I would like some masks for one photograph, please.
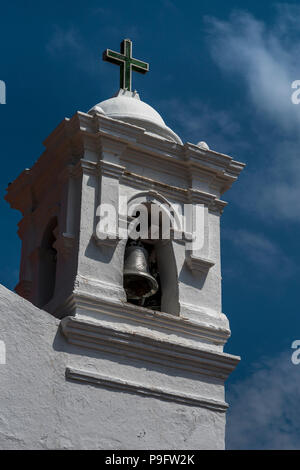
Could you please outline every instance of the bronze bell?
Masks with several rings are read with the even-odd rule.
[[[128,299],[142,299],[154,295],[157,291],[159,286],[155,278],[150,273],[148,260],[149,256],[147,251],[140,242],[131,242],[126,248],[125,252],[124,267],[124,286]]]

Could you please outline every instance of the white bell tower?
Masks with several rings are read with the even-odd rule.
[[[142,101],[137,93],[131,91],[131,77],[121,76],[122,81],[130,84],[129,89],[121,88],[116,96],[94,106],[88,113],[78,112],[70,119],[65,119],[44,142],[46,149],[31,169],[24,170],[8,188],[6,200],[23,214],[18,230],[22,243],[20,279],[15,291],[35,305],[61,319],[61,329],[67,344],[76,345],[80,360],[74,355],[66,372],[66,381],[81,382],[78,386],[98,386],[100,402],[103,388],[111,390],[111,419],[103,423],[109,435],[114,435],[120,449],[132,449],[137,445],[130,431],[138,423],[143,423],[144,434],[139,448],[176,449],[224,449],[225,421],[227,406],[224,400],[224,383],[239,361],[239,357],[223,353],[223,347],[230,335],[229,323],[221,305],[220,218],[226,203],[220,197],[236,181],[244,165],[223,154],[211,150],[204,144],[183,143],[152,107]],[[173,214],[175,206],[184,210],[185,205],[201,206],[203,232],[201,245],[193,250],[186,234],[178,239],[173,226],[171,240],[155,240],[160,289],[159,301],[151,303],[130,301],[124,288],[124,262],[127,240],[119,236],[106,238],[99,228],[99,208],[105,204],[115,208],[117,214],[124,199],[131,204],[155,204]],[[117,53],[126,73],[126,60],[130,61],[130,73],[144,63],[132,58],[131,45],[125,39],[121,54],[106,50],[106,59]],[[124,414],[124,426],[114,427],[115,414]],[[91,351],[96,360],[92,368],[89,361]],[[126,227],[132,219],[124,217],[122,225]],[[103,401],[103,411],[109,405]]]

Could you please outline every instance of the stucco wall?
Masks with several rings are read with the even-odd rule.
[[[110,354],[79,348],[68,343],[60,332],[58,320],[0,285],[0,340],[6,343],[6,364],[0,364],[0,449],[201,449],[224,448],[225,413],[163,400],[67,380],[65,376],[66,366],[111,375],[117,378],[155,386],[166,385],[169,390],[180,388],[183,392],[199,393],[210,398],[222,400],[224,394],[222,381],[202,378],[194,374],[186,375],[175,371]]]

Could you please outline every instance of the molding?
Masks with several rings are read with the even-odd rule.
[[[124,356],[139,361],[158,364],[168,369],[173,368],[225,380],[235,368],[241,358],[217,351],[206,349],[201,345],[197,347],[184,344],[176,339],[162,339],[162,337],[157,337],[151,332],[144,334],[137,330],[134,331],[127,326],[117,325],[104,326],[100,321],[93,321],[86,318],[66,317],[61,322],[62,331],[69,343],[86,348],[100,351],[104,351],[112,354]]]
[[[95,300],[97,304],[98,299],[103,299],[104,303],[109,300],[113,303],[113,299],[126,299],[125,291],[124,290],[123,285],[121,285],[105,282],[101,280],[79,274],[77,274],[75,282],[74,298],[77,299],[83,297],[83,298],[87,297]]]
[[[211,409],[211,410],[225,413],[228,408],[228,404],[225,402],[183,392],[170,390],[162,387],[156,387],[138,383],[113,377],[107,376],[94,372],[77,369],[71,367],[67,367],[65,373],[66,379],[110,389],[124,392],[137,394],[142,396],[155,398],[185,405]]]
[[[200,341],[209,343],[220,348],[225,344],[230,336],[230,331],[227,318],[224,314],[219,314],[210,312],[206,312],[201,309],[184,304],[180,304],[186,313],[178,316],[137,306],[127,302],[113,299],[122,294],[124,295],[124,291],[115,286],[97,282],[94,284],[97,290],[97,297],[94,292],[90,293],[82,290],[86,283],[80,285],[75,292],[63,307],[63,311],[66,312],[65,316],[76,313],[77,318],[88,317],[104,324],[110,321],[128,325],[136,331],[138,331],[142,328],[152,332],[160,333],[166,336],[172,335],[198,343]],[[103,298],[102,292],[105,288],[106,298]],[[193,319],[188,319],[187,315],[193,314]],[[111,294],[108,299],[108,292]]]
[[[45,181],[56,181],[58,175],[63,172],[66,166],[83,156],[85,148],[91,148],[98,153],[102,147],[101,141],[103,140],[103,149],[117,147],[124,155],[125,160],[130,159],[132,151],[141,153],[146,157],[152,155],[155,161],[165,162],[168,168],[164,173],[182,174],[187,183],[192,178],[201,179],[201,172],[206,172],[207,178],[211,177],[222,192],[228,189],[246,165],[236,161],[229,156],[210,150],[204,150],[190,143],[179,144],[153,136],[146,135],[144,129],[137,126],[101,115],[94,116],[78,111],[71,119],[64,119],[49,136],[44,142],[46,149],[30,170],[24,170],[9,187],[5,198],[13,208],[23,211],[23,216],[30,203],[31,194],[26,188],[34,187],[37,194],[45,188]],[[96,169],[83,163],[83,172],[92,172]]]
[[[90,161],[86,159],[82,158],[80,161],[80,166],[82,174],[89,175],[99,175],[99,167],[97,163],[95,162]]]
[[[224,209],[227,205],[228,203],[225,201],[218,199],[218,198],[215,194],[204,192],[206,191],[196,190],[191,188],[190,190],[189,188],[189,201],[193,203],[200,204],[202,204],[206,206],[210,212],[215,212],[220,215],[222,214]]]
[[[199,257],[192,254],[188,254],[186,258],[186,262],[192,271],[196,271],[201,273],[203,274],[207,274],[210,268],[214,266],[215,264],[214,262],[205,258]]]
[[[104,232],[100,232],[96,230],[95,230],[92,236],[93,239],[96,245],[100,247],[103,246],[107,246],[114,247],[118,244],[120,240],[119,236],[114,233]]]
[[[199,318],[201,318],[201,324],[206,326],[207,329],[214,328],[219,328],[219,330],[224,332],[223,334],[226,339],[222,345],[224,345],[230,336],[231,332],[229,326],[229,322],[227,316],[223,313],[207,307],[193,305],[180,300],[180,315],[183,320],[186,319],[197,324],[199,323]],[[220,344],[215,342],[214,342],[214,344]]]
[[[95,126],[87,125],[89,119],[94,117],[77,112],[79,120],[85,123],[80,129],[82,133],[92,138],[99,136],[105,136],[111,139],[128,145],[126,153],[130,154],[132,148],[141,153],[152,155],[157,158],[167,161],[172,165],[179,164],[183,171],[187,171],[190,177],[197,178],[198,171],[205,171],[217,180],[219,188],[222,193],[229,189],[245,166],[245,164],[235,161],[230,156],[211,150],[202,149],[195,145],[187,142],[183,145],[146,134],[144,129],[129,123],[120,121],[101,115],[96,115],[99,123],[98,132],[95,132]]]
[[[222,215],[223,212],[228,203],[228,202],[219,199],[215,199],[212,204],[209,208],[210,212],[215,212],[219,215]]]
[[[119,160],[122,156],[126,150],[127,146],[127,143],[121,142],[114,140],[111,139],[110,136],[104,136],[104,134],[101,138],[100,149],[101,153],[105,155],[110,154],[115,156]]]
[[[208,207],[216,200],[216,195],[203,191],[191,188],[188,190],[188,194],[189,202],[198,204],[202,204]]]
[[[203,149],[188,142],[184,144],[184,157],[190,172],[191,177],[196,178],[198,172],[201,179],[201,171],[209,172],[213,176],[215,180],[214,184],[217,184],[221,193],[225,192],[231,187],[232,183],[236,181],[239,175],[244,168],[246,164],[233,160],[230,156],[208,149]]]
[[[98,125],[97,134],[98,134],[120,141],[125,143],[130,142],[136,142],[139,136],[144,136],[145,130],[141,127],[118,120],[96,113],[95,112],[97,119]],[[89,116],[91,119],[91,115],[86,115]],[[80,114],[83,115],[83,113]]]
[[[126,184],[137,189],[144,191],[148,190],[148,191],[152,190],[161,196],[165,196],[166,198],[173,199],[177,200],[181,202],[188,202],[188,189],[178,187],[167,184],[129,171],[125,170],[120,181],[120,183]]]
[[[104,160],[100,160],[98,164],[98,165],[100,169],[101,175],[109,176],[113,178],[120,179],[125,169],[123,166],[115,164],[115,163],[108,162]]]
[[[164,183],[129,171],[125,170],[120,180],[120,183],[129,185],[134,188],[144,191],[146,190],[155,192],[161,196],[168,198],[168,205],[173,205],[171,201],[178,201],[181,203],[191,203],[202,204],[209,208],[209,212],[216,212],[222,215],[224,208],[229,204],[225,201],[219,199],[215,194],[191,188],[182,188]]]
[[[135,144],[130,144],[125,152],[122,156],[122,161],[129,169],[133,163],[135,169],[137,168],[147,168],[152,172],[153,169],[157,168],[157,162],[159,165],[159,171],[157,174],[157,179],[159,179],[161,174],[167,175],[171,181],[180,181],[179,186],[183,187],[188,184],[188,170],[183,161],[180,153],[174,149],[174,151],[168,151],[162,152],[155,147],[153,148],[142,146],[140,145],[137,149]],[[139,170],[134,170],[138,173],[143,173]]]

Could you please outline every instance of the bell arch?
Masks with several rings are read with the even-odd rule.
[[[127,203],[128,211],[129,212],[131,206],[136,204],[137,205],[141,204],[148,205],[155,204],[168,219],[170,223],[170,226],[173,231],[180,231],[183,229],[182,224],[182,219],[178,213],[175,207],[163,196],[157,192],[153,190],[146,190],[138,193],[129,198]]]
[[[178,227],[181,227],[181,222],[176,210],[172,206],[169,201],[158,193],[150,190],[141,192],[131,197],[128,201],[128,209],[133,204],[146,206],[149,213],[153,204],[166,216],[169,222],[171,230],[169,239],[161,238],[162,232],[161,227],[159,227],[159,235],[157,239],[151,239],[151,232],[150,228],[151,222],[151,218],[149,223],[148,238],[140,237],[140,242],[148,252],[149,264],[149,271],[156,279],[159,287],[156,293],[140,302],[128,300],[130,302],[152,309],[175,315],[179,315],[180,308],[179,301],[178,272],[174,250],[175,246],[172,234]],[[126,269],[126,251],[131,242],[129,232],[127,242],[124,246],[125,250],[124,255],[124,269]],[[161,218],[158,223],[161,224]]]
[[[55,233],[58,225],[57,217],[55,215],[48,223],[43,233],[40,246],[39,255],[39,263],[38,298],[38,303],[40,307],[44,307],[52,298],[54,294],[56,279],[57,256],[57,252],[53,245],[56,241],[56,237]]]

